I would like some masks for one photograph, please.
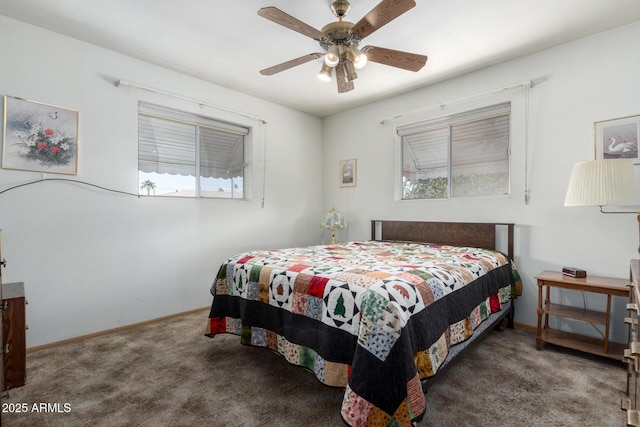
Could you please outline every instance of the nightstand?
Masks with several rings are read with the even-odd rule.
[[[556,271],[544,271],[536,276],[538,288],[538,317],[536,347],[539,351],[543,342],[544,342],[622,361],[626,344],[621,344],[609,341],[610,312],[612,295],[629,298],[630,291],[629,280],[597,276],[589,276],[585,278],[573,278]],[[550,302],[550,288],[558,288],[607,295],[607,302],[604,311],[600,311],[568,306]],[[603,339],[599,339],[549,328],[549,316],[557,316],[605,326]],[[543,290],[546,286],[545,298],[543,302]]]

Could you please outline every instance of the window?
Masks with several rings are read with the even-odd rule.
[[[458,197],[509,195],[509,154],[510,102],[485,108],[425,122],[404,126],[397,129],[402,145],[402,199],[434,199]]]
[[[149,104],[140,103],[138,118],[138,170],[140,194],[154,196],[225,198],[244,199],[245,139],[249,132],[248,128],[196,115]]]

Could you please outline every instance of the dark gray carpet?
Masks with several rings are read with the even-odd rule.
[[[265,349],[242,346],[237,336],[225,335],[211,339],[203,336],[207,313],[203,311],[151,325],[32,353],[27,357],[28,385],[10,391],[10,397],[3,400],[3,426],[215,426],[247,427],[270,426],[343,426],[340,410],[343,391],[322,385],[306,370],[291,365],[281,357]],[[624,395],[626,374],[623,365],[547,346],[541,351],[535,351],[535,335],[524,329],[493,332],[432,386],[427,396],[427,414],[419,426],[624,426],[624,413],[620,408],[620,400]],[[27,408],[27,413],[10,413],[5,410],[18,408]],[[36,412],[33,407],[42,408],[40,402],[54,412]]]

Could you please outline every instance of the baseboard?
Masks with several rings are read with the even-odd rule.
[[[523,329],[538,333],[537,332],[537,326],[530,325],[518,322],[514,322],[514,327]]]
[[[139,327],[160,322],[166,320],[192,314],[203,311],[210,310],[209,306],[200,308],[165,316],[144,321],[116,328],[106,330],[89,334],[71,338],[50,343],[27,348],[26,352],[30,353],[80,341],[105,335],[120,332]]]

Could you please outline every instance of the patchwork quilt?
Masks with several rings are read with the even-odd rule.
[[[230,258],[220,268],[211,292],[214,297],[206,332],[211,337],[223,332],[240,335],[242,344],[266,347],[279,352],[290,362],[310,369],[324,384],[346,388],[341,413],[346,423],[352,426],[408,426],[423,415],[426,406],[420,380],[434,375],[446,357],[451,346],[470,337],[475,327],[511,298],[511,287],[515,284],[511,261],[502,253],[483,249],[404,242],[356,241],[342,244],[247,252]]]

